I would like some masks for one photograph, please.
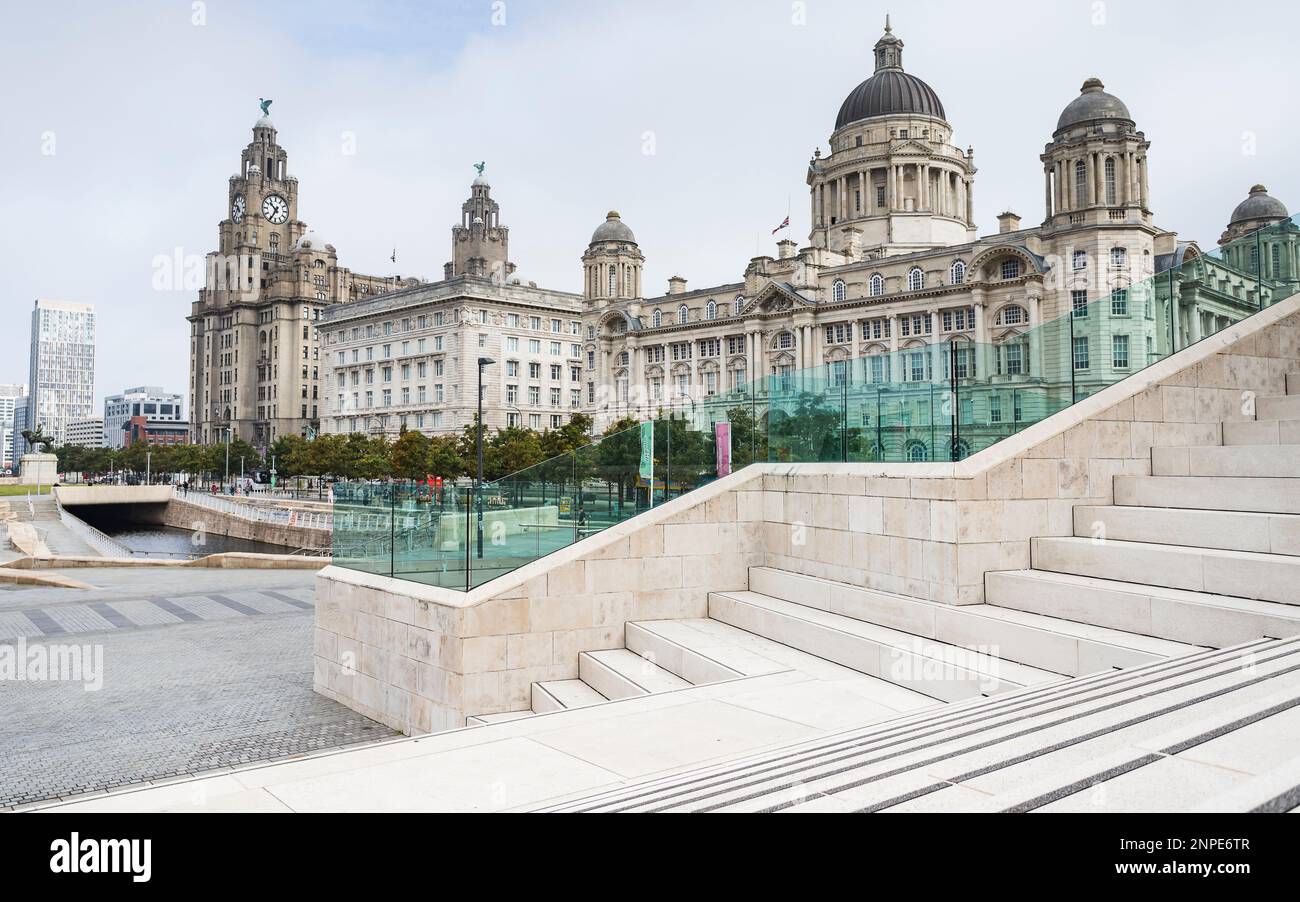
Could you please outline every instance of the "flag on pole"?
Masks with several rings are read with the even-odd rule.
[[[787,214],[787,216],[781,224],[777,228],[773,229],[772,234],[774,235],[790,226],[790,218]]]
[[[391,258],[391,262],[395,263],[396,261],[396,251],[395,247],[394,247]]]
[[[730,475],[732,471],[732,441],[731,424],[727,422],[717,422],[715,426],[715,453],[716,473],[719,478]]]
[[[649,505],[653,508],[654,498],[654,420],[648,420],[641,423],[640,431],[641,449],[639,465],[639,476],[647,481],[648,487]]]

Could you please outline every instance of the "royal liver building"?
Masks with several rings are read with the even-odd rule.
[[[866,397],[874,387],[978,378],[1005,390],[985,393],[978,402],[991,409],[961,414],[984,423],[1016,423],[1023,404],[1065,404],[1146,365],[1147,361],[1258,308],[1262,273],[1285,282],[1297,273],[1294,239],[1248,256],[1235,252],[1151,282],[1151,276],[1202,257],[1197,245],[1155,225],[1149,201],[1149,142],[1124,103],[1093,77],[1064,108],[1041,155],[1044,209],[1040,225],[1025,228],[1016,214],[1003,213],[996,234],[979,236],[972,209],[977,171],[973,149],[962,149],[937,92],[904,68],[904,43],[887,25],[874,50],[874,73],[848,94],[835,121],[827,156],[815,151],[807,167],[812,228],[807,246],[779,240],[776,256],[755,256],[736,282],[688,290],[686,278],[673,277],[665,294],[648,298],[641,278],[646,258],[633,231],[614,211],[597,227],[584,254],[582,295],[539,289],[514,273],[497,204],[481,174],[453,232],[453,258],[443,280],[325,309],[321,324],[329,373],[324,428],[336,432],[456,431],[472,421],[478,357],[496,360],[484,371],[487,425],[554,428],[579,411],[594,416],[598,429],[622,417],[645,418],[667,410],[710,412],[759,379],[778,385],[802,370],[821,368],[821,379]],[[1223,242],[1287,217],[1285,208],[1258,185],[1232,215]],[[923,429],[889,452],[924,461],[963,451],[928,447]],[[848,405],[849,427],[871,426],[866,403]]]

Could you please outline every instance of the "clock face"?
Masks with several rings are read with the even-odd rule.
[[[236,195],[232,204],[232,221],[237,224],[242,222],[246,211],[246,201],[243,195]]]
[[[288,205],[284,198],[278,195],[270,195],[263,201],[261,210],[262,214],[270,223],[278,225],[286,222],[289,215]]]

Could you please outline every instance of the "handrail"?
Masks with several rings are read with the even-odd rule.
[[[128,547],[72,514],[63,507],[56,491],[53,491],[54,503],[61,522],[93,548],[101,556],[111,558],[129,558],[134,556],[134,552]]]
[[[253,522],[268,523],[283,526],[329,531],[333,529],[334,513],[276,509],[243,504],[228,498],[193,491],[189,493],[173,493],[173,499],[180,502],[193,504],[221,512],[237,518]]]

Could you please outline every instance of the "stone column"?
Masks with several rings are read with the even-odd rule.
[[[1138,161],[1138,172],[1140,187],[1141,206],[1145,210],[1149,208],[1149,193],[1148,172],[1145,157]]]
[[[973,184],[972,180],[968,178],[965,182],[966,206],[966,217],[968,224],[973,225],[975,220],[973,206]]]
[[[1045,219],[1051,219],[1053,215],[1052,180],[1052,169],[1049,165],[1044,171],[1045,179]]]
[[[976,287],[972,291],[972,304],[974,312],[975,324],[976,359],[975,363],[977,376],[982,379],[991,375],[991,349],[988,341],[985,299],[985,289]]]

